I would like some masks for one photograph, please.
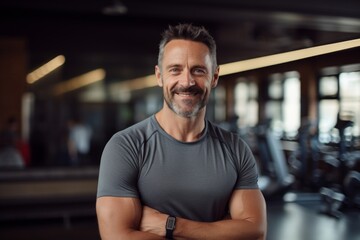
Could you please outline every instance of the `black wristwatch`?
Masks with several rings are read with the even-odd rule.
[[[173,216],[169,215],[167,219],[165,229],[166,227],[166,239],[173,239],[173,232],[175,228],[176,222],[176,218]]]

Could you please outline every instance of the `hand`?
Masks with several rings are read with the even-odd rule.
[[[160,236],[165,237],[166,233],[165,227],[167,218],[169,216],[166,214],[164,214],[152,208],[145,206],[143,206],[142,217],[140,226],[140,230],[145,232],[149,232]]]

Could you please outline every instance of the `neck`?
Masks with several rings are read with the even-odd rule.
[[[155,116],[157,120],[160,125],[164,130],[166,132],[174,138],[180,141],[187,142],[192,142],[197,140],[200,138],[205,127],[205,107],[200,111],[198,115],[190,118],[183,117],[178,115],[168,108],[164,107],[163,109],[158,112]]]

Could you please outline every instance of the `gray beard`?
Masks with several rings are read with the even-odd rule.
[[[169,102],[166,98],[164,98],[167,105],[173,112],[182,117],[186,118],[190,118],[195,116],[199,113],[200,109],[202,109],[205,105],[201,102],[197,103],[191,111],[182,111],[179,106],[175,105],[173,101]]]

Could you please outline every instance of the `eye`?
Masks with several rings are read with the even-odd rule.
[[[192,74],[199,75],[205,75],[207,73],[206,69],[202,68],[194,68],[192,72],[194,73]]]
[[[178,67],[173,67],[169,69],[169,71],[170,73],[176,75],[174,74],[179,74],[181,71],[182,70]]]

